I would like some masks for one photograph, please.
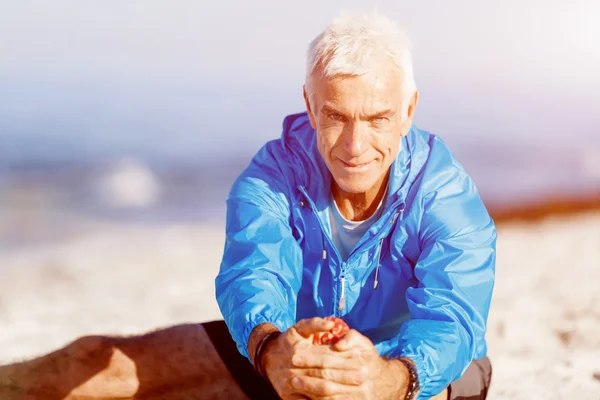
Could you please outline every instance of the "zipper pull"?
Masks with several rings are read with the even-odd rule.
[[[340,295],[338,310],[341,311],[345,310],[346,307],[345,302],[345,279],[343,276],[341,279],[341,297]]]

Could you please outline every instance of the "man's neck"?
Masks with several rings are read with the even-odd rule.
[[[361,221],[366,219],[373,215],[378,208],[386,191],[389,175],[389,171],[370,189],[366,192],[362,193],[353,193],[345,191],[336,184],[335,180],[332,180],[331,191],[335,202],[342,216],[348,220],[355,221]]]

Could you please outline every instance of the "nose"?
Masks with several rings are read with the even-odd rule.
[[[346,125],[344,135],[344,147],[347,153],[352,157],[357,157],[363,154],[367,150],[368,138],[368,129],[359,122],[354,122]]]

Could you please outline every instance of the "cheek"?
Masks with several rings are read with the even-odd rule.
[[[387,132],[381,132],[377,135],[377,139],[374,143],[374,147],[376,148],[379,153],[386,157],[395,155],[399,146],[400,134],[389,131]]]
[[[317,147],[323,159],[326,161],[330,158],[330,155],[335,143],[329,135],[328,135],[321,132],[317,134]]]
[[[321,154],[325,157],[332,151],[339,139],[342,131],[335,126],[331,126],[329,127],[320,127],[317,134],[317,145]]]
[[[390,164],[391,164],[398,154],[400,139],[399,137],[395,137],[394,139],[389,142],[387,152],[388,150],[388,155]]]
[[[390,135],[387,142],[387,146],[389,150],[393,153],[394,153],[398,150],[401,138],[400,134],[396,133],[392,133],[394,134],[390,134]]]

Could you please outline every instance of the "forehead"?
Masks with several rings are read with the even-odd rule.
[[[400,105],[402,96],[402,73],[399,68],[389,65],[385,65],[358,76],[344,75],[329,77],[318,76],[313,79],[313,91],[318,97],[316,100],[322,103],[351,106],[354,104],[364,106],[374,106],[383,105],[387,106]]]

